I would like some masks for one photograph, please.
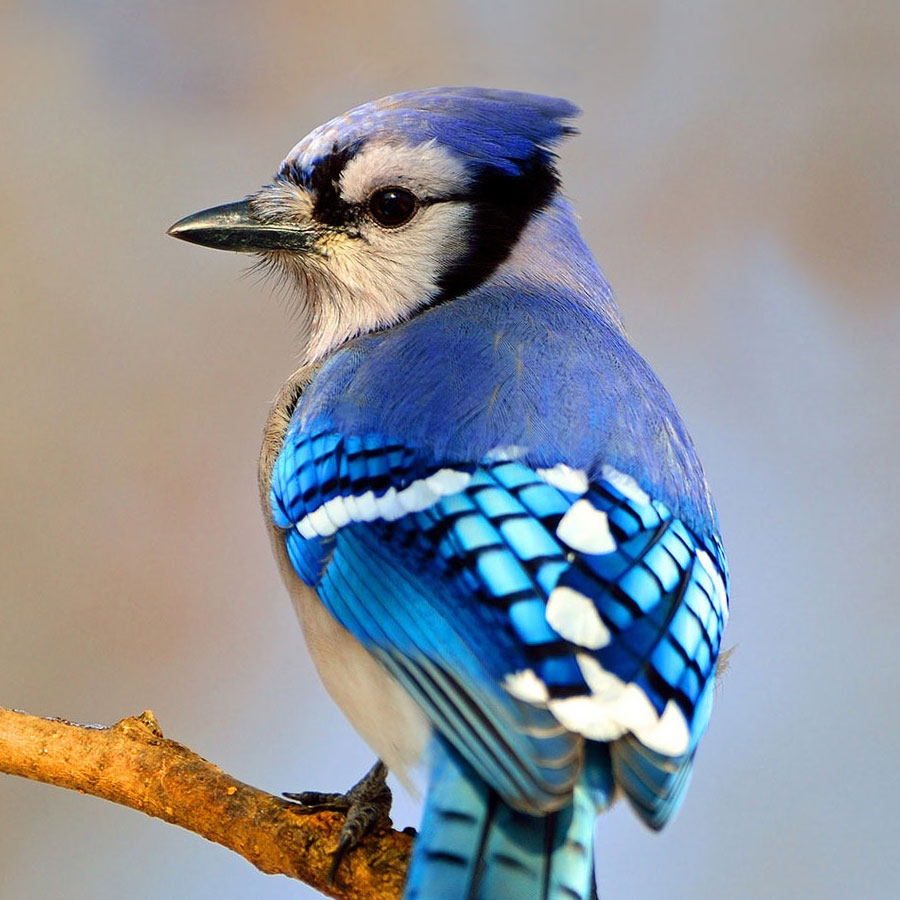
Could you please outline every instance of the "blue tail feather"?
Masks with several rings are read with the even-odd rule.
[[[597,807],[589,789],[576,787],[571,805],[541,818],[514,811],[441,739],[434,745],[431,781],[426,808],[416,843],[404,900],[586,900],[593,896],[593,827]]]
[[[633,808],[649,827],[659,831],[674,815],[682,801],[691,777],[694,752],[676,758],[666,757],[643,746],[636,739],[629,735],[613,744],[611,750],[612,765],[616,783],[621,785]]]

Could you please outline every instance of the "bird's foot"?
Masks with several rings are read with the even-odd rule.
[[[333,854],[328,883],[333,884],[337,872],[347,853],[358,846],[364,836],[378,825],[391,826],[390,812],[392,803],[392,793],[386,782],[388,771],[385,765],[379,760],[360,781],[355,784],[346,794],[313,792],[283,793],[285,797],[301,805],[304,812],[333,811],[346,813],[346,819],[341,831],[337,848]]]

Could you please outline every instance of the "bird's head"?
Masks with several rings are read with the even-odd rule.
[[[365,104],[315,129],[290,152],[272,182],[245,200],[207,210],[178,221],[168,232],[173,236],[205,246],[258,254],[265,266],[285,276],[297,297],[308,340],[306,359],[317,359],[352,337],[396,324],[429,304],[461,296],[487,279],[509,254],[531,217],[549,204],[558,186],[553,146],[572,129],[563,122],[579,112],[568,101],[523,93],[473,88],[438,88],[396,95]]]

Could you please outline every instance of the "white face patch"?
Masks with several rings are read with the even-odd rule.
[[[548,623],[561,637],[575,644],[588,649],[599,649],[610,644],[611,634],[601,618],[593,601],[588,597],[568,587],[561,586],[555,588],[550,594],[546,608],[545,616]]]
[[[408,222],[393,228],[380,225],[368,214],[367,201],[377,189],[400,186],[426,201],[458,196],[468,188],[468,177],[461,163],[433,141],[414,147],[384,142],[365,147],[344,167],[338,186],[342,198],[360,211],[346,229],[324,225],[315,221],[314,194],[302,187],[281,181],[262,189],[253,199],[254,211],[262,220],[293,222],[318,234],[314,249],[305,253],[274,251],[264,255],[269,267],[286,277],[296,291],[300,324],[307,342],[301,363],[313,362],[354,337],[401,323],[436,297],[441,276],[469,253],[471,204],[457,199],[422,203]]]
[[[580,499],[573,504],[560,521],[556,531],[557,535],[561,541],[574,550],[593,555],[610,553],[615,551],[617,545],[610,529],[607,514],[597,509],[586,499]]]
[[[348,203],[364,204],[374,191],[380,188],[400,186],[424,200],[445,198],[464,192],[469,185],[469,178],[460,160],[432,140],[415,147],[406,146],[388,142],[368,144],[346,164],[340,178],[340,194]]]
[[[418,210],[408,224],[394,229],[383,228],[369,218],[361,224],[358,235],[349,235],[339,231],[325,232],[318,241],[316,250],[303,254],[280,251],[265,254],[269,265],[286,277],[295,289],[299,306],[298,310],[305,346],[301,360],[303,364],[313,362],[354,337],[399,324],[436,297],[441,275],[467,254],[471,208],[465,203],[447,202],[429,205]]]
[[[325,268],[337,289],[319,311],[325,334],[317,344],[317,356],[330,350],[344,335],[348,337],[397,324],[428,303],[437,294],[439,276],[468,252],[468,228],[471,210],[466,204],[449,202],[430,205],[418,210],[409,224],[389,230],[368,219],[360,228],[361,237],[336,236],[326,247]]]

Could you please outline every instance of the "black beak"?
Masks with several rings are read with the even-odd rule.
[[[257,252],[277,250],[298,252],[307,251],[313,246],[313,233],[300,227],[287,224],[262,222],[255,217],[249,199],[208,209],[186,217],[173,224],[168,230],[168,235],[196,244],[212,248],[240,252]]]

